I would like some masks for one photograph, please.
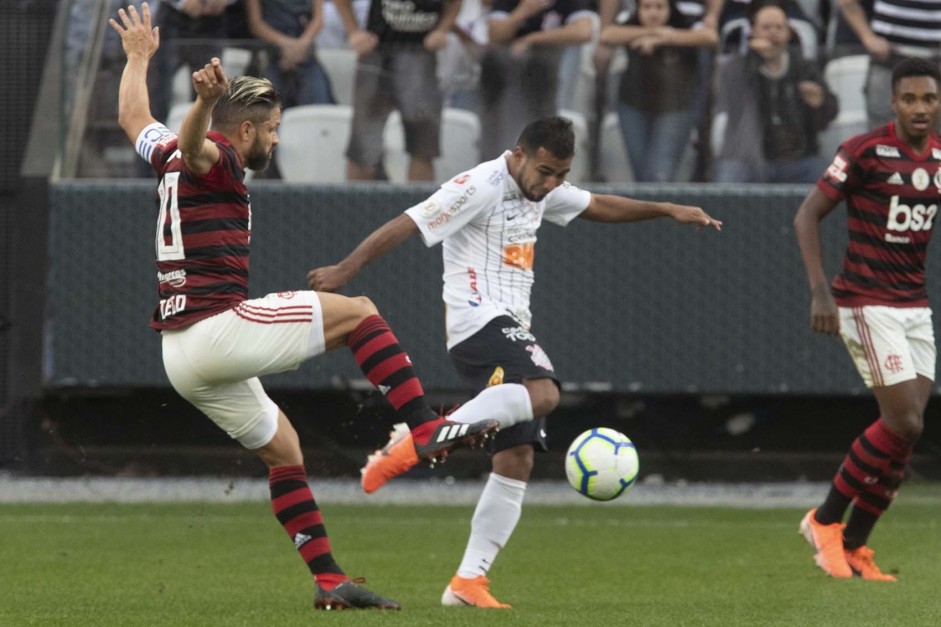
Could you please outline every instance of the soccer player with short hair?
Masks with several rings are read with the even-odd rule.
[[[937,64],[922,59],[905,59],[893,68],[891,103],[896,119],[877,129],[848,139],[797,211],[794,224],[811,291],[811,328],[817,332],[841,336],[866,386],[872,389],[881,414],[852,444],[823,504],[810,510],[800,523],[800,531],[816,551],[815,561],[829,575],[843,579],[856,575],[868,580],[895,581],[895,577],[880,570],[867,543],[874,526],[895,497],[915,445],[923,429],[924,415],[935,374],[936,347],[925,283],[925,257],[941,197],[941,137],[937,132],[941,102],[941,73]],[[819,223],[843,200],[846,204],[849,241],[842,269],[829,287],[823,267]]]
[[[356,585],[335,562],[319,508],[308,485],[299,438],[287,417],[265,393],[258,376],[294,369],[303,361],[335,348],[349,347],[366,377],[383,392],[399,416],[411,427],[416,457],[435,460],[457,446],[477,444],[498,426],[494,420],[458,425],[438,416],[429,407],[411,361],[371,301],[309,291],[281,292],[250,300],[247,294],[252,213],[244,180],[244,168],[265,169],[277,144],[281,112],[280,94],[268,80],[251,77],[226,78],[218,58],[193,72],[192,83],[197,96],[177,135],[152,117],[146,83],[148,64],[159,46],[159,30],[151,27],[150,7],[144,2],[140,12],[132,5],[108,22],[120,35],[127,60],[119,88],[119,124],[158,175],[156,257],[159,303],[150,326],[162,334],[163,361],[170,382],[179,393],[268,466],[272,508],[314,577],[316,609],[374,608],[399,609],[397,603]]]
[[[534,462],[534,451],[546,451],[545,418],[559,404],[560,392],[553,365],[531,330],[530,298],[538,229],[544,220],[563,226],[578,217],[595,222],[622,223],[669,217],[682,224],[720,229],[722,224],[697,207],[590,193],[565,182],[574,154],[575,143],[571,120],[553,115],[528,123],[513,149],[445,182],[434,194],[374,231],[338,264],[309,271],[309,286],[331,292],[342,287],[371,261],[419,233],[428,247],[441,243],[444,262],[444,300],[446,304],[447,347],[464,385],[478,395],[447,417],[462,424],[485,417],[498,418],[502,427],[492,443],[492,472],[477,505],[464,558],[442,597],[443,604],[507,609],[490,592],[486,575],[520,519],[522,502]],[[363,472],[363,488],[369,493],[418,463],[406,428],[395,433],[385,448],[371,456]]]

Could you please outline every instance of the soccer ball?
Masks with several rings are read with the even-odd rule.
[[[571,444],[566,455],[565,466],[567,478],[571,486],[581,494],[595,500],[606,501],[611,500],[630,490],[634,484],[639,470],[639,461],[635,446],[627,436],[613,429],[607,428],[593,428],[579,435]]]

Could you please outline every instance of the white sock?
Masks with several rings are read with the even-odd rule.
[[[486,419],[497,419],[500,423],[500,428],[505,428],[517,423],[533,420],[533,413],[529,393],[524,385],[515,383],[507,383],[486,388],[475,397],[461,406],[454,412],[446,416],[449,420],[461,423],[472,423]]]
[[[461,563],[457,572],[461,578],[473,578],[486,575],[500,551],[509,539],[520,518],[527,482],[506,478],[492,472],[478,502],[471,523],[471,534]]]

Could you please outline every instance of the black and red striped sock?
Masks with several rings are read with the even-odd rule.
[[[867,544],[868,538],[882,514],[890,507],[904,479],[906,469],[911,457],[911,450],[901,452],[902,457],[891,459],[880,480],[856,497],[844,532],[844,546],[848,549],[854,549]]]
[[[880,418],[875,421],[853,442],[847,455],[833,479],[833,485],[824,503],[817,511],[816,520],[824,524],[842,521],[846,509],[852,501],[855,507],[862,507],[878,516],[888,504],[885,500],[885,488],[879,486],[893,474],[893,460],[907,458],[911,450],[911,443],[891,431]]]
[[[372,315],[363,320],[348,337],[347,343],[361,369],[368,379],[380,390],[396,411],[400,420],[406,422],[410,428],[437,418],[437,414],[429,407],[425,398],[423,388],[415,372],[410,359],[383,318],[378,315]]]
[[[349,579],[336,563],[332,555],[330,544],[321,514],[308,485],[304,466],[283,466],[269,468],[269,485],[273,510],[275,515],[293,541],[298,551],[307,564],[317,583],[323,588],[328,590]]]

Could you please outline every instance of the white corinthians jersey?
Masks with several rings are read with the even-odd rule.
[[[509,314],[528,330],[531,321],[530,296],[534,279],[533,268],[537,230],[544,219],[565,226],[589,206],[591,194],[565,182],[538,202],[527,200],[508,172],[506,157],[511,153],[506,151],[500,158],[483,163],[445,183],[428,199],[405,212],[417,223],[427,247],[443,242],[443,296],[446,306],[447,345],[449,349],[474,334],[495,317]]]

